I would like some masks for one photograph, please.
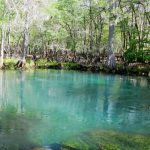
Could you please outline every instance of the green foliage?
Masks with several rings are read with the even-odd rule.
[[[34,68],[35,64],[33,60],[29,59],[26,59],[25,69],[26,68],[27,69]]]
[[[61,64],[55,61],[52,62],[47,60],[48,59],[40,59],[35,62],[37,68],[44,69],[49,69],[47,68],[51,69],[49,68],[54,69],[60,69],[61,68]]]
[[[36,65],[39,66],[46,66],[47,64],[47,59],[39,59],[36,61]]]
[[[6,69],[11,70],[12,70],[16,69],[16,65],[18,61],[18,59],[10,58],[5,58],[4,61],[4,69],[8,70]],[[26,60],[26,64],[25,68],[28,69],[35,67],[33,66],[35,65],[33,60],[29,59]]]
[[[127,49],[125,53],[124,54],[125,60],[130,63],[130,62],[134,62],[136,59],[136,55],[135,51],[131,49]]]
[[[6,58],[5,60],[4,58],[4,69],[15,69],[15,66],[17,62],[17,59],[10,58]]]
[[[150,59],[150,50],[141,50],[137,51],[135,50],[130,49],[126,50],[126,52],[124,54],[125,59],[128,63],[135,62],[144,62],[148,61],[149,63]]]
[[[4,112],[11,113],[12,113],[16,114],[17,112],[17,108],[16,108],[13,106],[9,105],[5,108]]]
[[[83,66],[77,63],[69,62],[65,63],[62,63],[61,65],[63,69],[76,70],[83,70]]]
[[[149,44],[149,40],[145,39],[139,41],[139,40],[135,38],[135,36],[137,33],[137,31],[132,31],[134,36],[132,40],[131,38],[129,42],[129,47],[124,53],[124,54],[126,61],[130,63],[131,62],[143,62],[150,61],[150,50],[144,50],[144,46],[145,44]]]

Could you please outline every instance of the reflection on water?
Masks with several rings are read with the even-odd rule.
[[[42,145],[59,142],[69,137],[85,132],[89,132],[96,129],[110,129],[124,132],[150,134],[150,86],[146,78],[138,77],[128,77],[108,75],[103,75],[87,73],[80,73],[72,71],[39,70],[37,71],[26,72],[14,71],[8,71],[0,72],[0,145],[5,145],[4,142],[11,146],[16,146],[20,145],[25,146],[37,144]],[[14,141],[16,141],[16,145],[14,145]]]

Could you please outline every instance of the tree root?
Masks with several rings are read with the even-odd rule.
[[[17,65],[16,63],[15,67],[20,69],[25,68],[26,62],[25,60],[18,60]]]
[[[110,54],[112,55],[109,55],[107,62],[107,66],[112,69],[116,67],[115,55],[114,54]]]

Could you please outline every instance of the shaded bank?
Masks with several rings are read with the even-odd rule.
[[[69,61],[65,62],[57,61],[52,61],[45,59],[38,59],[34,61],[31,59],[27,59],[26,64],[27,65],[23,68],[18,68],[16,64],[17,64],[17,60],[15,59],[5,59],[4,62],[4,70],[15,69],[58,69],[73,70],[84,71],[99,72],[110,73],[114,74],[129,75],[149,76],[150,76],[150,65],[145,63],[131,63],[127,64],[123,63],[117,63],[115,68],[109,68],[104,62],[94,63],[89,63],[77,62]]]

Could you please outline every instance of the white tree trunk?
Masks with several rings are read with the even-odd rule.
[[[9,17],[9,21],[7,35],[7,46],[8,44],[7,49],[7,53],[9,54],[9,58],[11,56],[10,51],[10,39],[11,27],[10,18],[10,14]]]
[[[25,28],[23,35],[24,33],[23,37],[23,41],[22,54],[22,61],[26,62],[25,61],[25,57],[28,49],[28,43],[29,37],[28,36],[28,32]]]
[[[22,61],[26,62],[25,61],[25,57],[28,49],[29,42],[29,38],[28,27],[28,14],[26,14],[25,23],[23,37],[23,41],[22,54]]]
[[[3,66],[3,62],[4,52],[4,42],[5,38],[4,25],[2,21],[1,34],[1,43],[0,56],[0,70]],[[4,7],[3,11],[2,20],[3,20],[5,16],[6,2],[5,0],[4,1]]]
[[[4,38],[5,34],[4,33],[4,28],[2,24],[1,35],[1,43],[0,56],[0,70],[3,66],[3,62],[4,52]]]

